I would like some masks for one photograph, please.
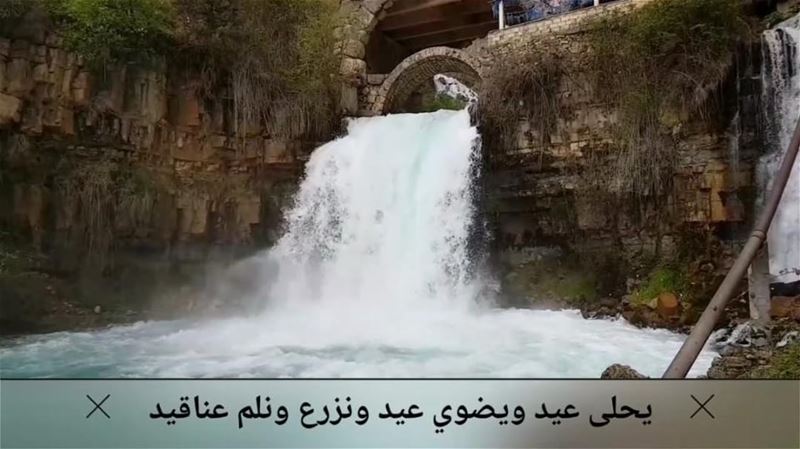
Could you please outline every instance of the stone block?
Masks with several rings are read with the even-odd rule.
[[[193,89],[184,89],[181,95],[176,97],[176,104],[172,122],[177,126],[198,127],[201,123],[200,119],[201,111],[201,105]]]
[[[80,71],[71,83],[72,101],[78,106],[85,106],[89,104],[91,100],[91,91],[90,76],[87,71]]]
[[[355,10],[348,18],[350,24],[357,28],[364,29],[370,28],[370,26],[375,19],[375,15],[364,7],[360,7]]]
[[[32,74],[34,82],[48,82],[48,76],[49,72],[48,67],[46,63],[39,63],[34,66]]]
[[[246,225],[244,229],[247,234],[249,234],[249,226],[260,222],[261,202],[259,196],[249,196],[245,197],[236,198],[237,208],[237,221],[242,224]]]
[[[61,132],[66,135],[75,135],[75,130],[74,113],[72,108],[64,106],[59,107],[60,114],[60,118]]]
[[[355,85],[359,85],[366,72],[366,62],[361,59],[357,59],[349,57],[342,58],[341,69],[341,74],[346,80]]]
[[[0,126],[6,126],[13,123],[17,123],[20,121],[20,117],[22,105],[22,101],[18,98],[10,95],[0,93]]]
[[[12,59],[23,59],[28,60],[30,57],[30,42],[23,40],[15,40],[10,44],[9,57]]]
[[[292,155],[286,142],[281,140],[267,140],[264,144],[264,162],[268,164],[279,164],[292,162]]]
[[[11,44],[9,40],[5,38],[0,38],[0,58],[4,59],[4,60],[8,58],[10,53],[10,46]]]
[[[20,58],[14,58],[7,64],[6,77],[6,90],[9,94],[17,96],[24,97],[30,93],[34,86],[33,80],[31,74],[31,66],[28,60]]]
[[[365,44],[358,40],[349,39],[344,42],[342,50],[342,54],[348,57],[359,59],[363,59],[365,55]]]
[[[356,113],[358,109],[358,89],[353,86],[344,85],[341,89],[341,100],[340,104],[343,112],[347,115],[352,115]]]
[[[364,0],[362,3],[364,8],[371,13],[374,14],[378,13],[383,8],[385,3],[387,3],[386,0]],[[387,2],[390,4],[392,2]]]

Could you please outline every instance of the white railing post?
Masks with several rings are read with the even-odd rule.
[[[498,5],[498,15],[499,29],[502,30],[505,28],[505,21],[504,2],[503,0],[499,0]]]
[[[764,243],[759,252],[757,253],[748,270],[748,279],[749,301],[750,318],[760,324],[767,324],[770,320],[771,299],[770,288],[769,251],[767,243]]]
[[[600,0],[594,0],[594,6],[599,6],[600,4]]]

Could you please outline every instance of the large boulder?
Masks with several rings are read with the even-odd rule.
[[[648,377],[638,372],[629,366],[618,364],[613,364],[603,371],[600,379],[613,380],[624,380],[647,379]]]
[[[656,309],[658,313],[662,318],[667,319],[678,316],[680,313],[680,304],[675,294],[668,292],[666,292],[659,295],[656,302]]]

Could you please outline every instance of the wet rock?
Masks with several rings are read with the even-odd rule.
[[[20,115],[23,102],[17,98],[12,96],[0,93],[0,125],[8,125],[12,123],[16,123],[20,121]]]
[[[731,333],[731,328],[722,328],[713,332],[709,338],[709,343],[713,346],[724,344],[728,339]]]
[[[782,348],[787,346],[795,342],[800,341],[800,332],[796,331],[792,331],[785,334],[781,340],[776,344],[776,348]]]
[[[735,355],[729,355],[727,356],[718,358],[714,360],[707,374],[710,379],[733,379],[741,377],[745,373],[752,367],[752,362],[748,360],[743,356]]]
[[[601,376],[601,379],[626,380],[649,378],[638,372],[629,366],[618,364],[613,364],[604,370]]]
[[[662,318],[667,319],[678,316],[680,313],[680,304],[676,296],[672,293],[667,292],[659,295],[657,299],[656,309],[658,313]]]
[[[773,318],[788,318],[800,321],[800,296],[791,297],[781,296],[772,297],[771,304],[771,308],[770,313]]]
[[[758,373],[759,368],[768,365],[776,352],[768,348],[764,349],[748,348],[735,348],[730,353],[717,358],[713,361],[708,373],[708,377],[712,379],[737,379],[761,377]]]
[[[598,303],[601,307],[612,309],[616,309],[620,304],[620,300],[616,298],[610,297],[607,297],[600,299]]]
[[[796,321],[788,319],[780,319],[763,326],[756,326],[747,322],[716,331],[712,336],[709,342],[712,348],[719,352],[720,356],[713,361],[708,373],[709,378],[720,379],[772,378],[785,375],[786,371],[782,369],[775,369],[773,365],[785,363],[785,353],[796,341],[800,341],[800,326]]]
[[[758,325],[752,322],[746,322],[735,327],[725,341],[719,343],[720,346],[730,345],[741,348],[756,347],[763,347],[769,345],[770,337],[770,333],[769,329]]]

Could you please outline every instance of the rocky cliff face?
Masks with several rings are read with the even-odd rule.
[[[6,278],[23,272],[46,272],[66,286],[65,300],[93,305],[112,303],[122,297],[121,304],[145,300],[164,284],[183,283],[212,261],[223,261],[274,241],[279,230],[280,209],[287,201],[302,170],[302,163],[314,144],[273,138],[254,123],[243,133],[234,133],[232,100],[217,91],[212,102],[200,93],[200,77],[164,63],[159,67],[107,67],[92,72],[79,56],[65,50],[59,36],[36,24],[22,24],[18,30],[0,38],[0,205],[0,223],[4,245],[23,250],[28,245],[39,254],[36,262],[10,269],[10,262],[0,267],[0,292],[3,297],[3,318],[10,320],[41,292],[10,291],[22,284]]]
[[[594,94],[593,74],[582,70],[587,36],[579,25],[561,29],[566,24],[555,21],[554,25],[543,22],[491,33],[486,46],[472,49],[485,67],[517,52],[525,52],[532,45],[550,45],[569,70],[561,80],[557,96],[562,113],[551,133],[542,136],[539,124],[525,118],[518,121],[515,143],[508,148],[486,145],[487,216],[494,226],[495,254],[512,278],[530,280],[528,287],[510,289],[510,293],[529,297],[542,296],[541,283],[555,296],[564,296],[564,290],[549,284],[563,284],[570,296],[629,293],[641,281],[634,278],[638,269],[671,262],[685,252],[694,253],[698,266],[709,262],[714,269],[707,269],[702,282],[714,285],[716,273],[724,271],[727,258],[748,230],[754,214],[754,163],[763,150],[760,144],[758,46],[742,49],[732,60],[726,80],[707,94],[713,109],[708,117],[675,117],[669,138],[677,150],[668,193],[657,200],[637,203],[597,187],[613,174],[598,168],[613,159],[615,113]],[[572,265],[583,274],[580,280],[565,272],[564,265]],[[545,267],[532,270],[531,264]],[[520,284],[514,280],[505,284]]]

